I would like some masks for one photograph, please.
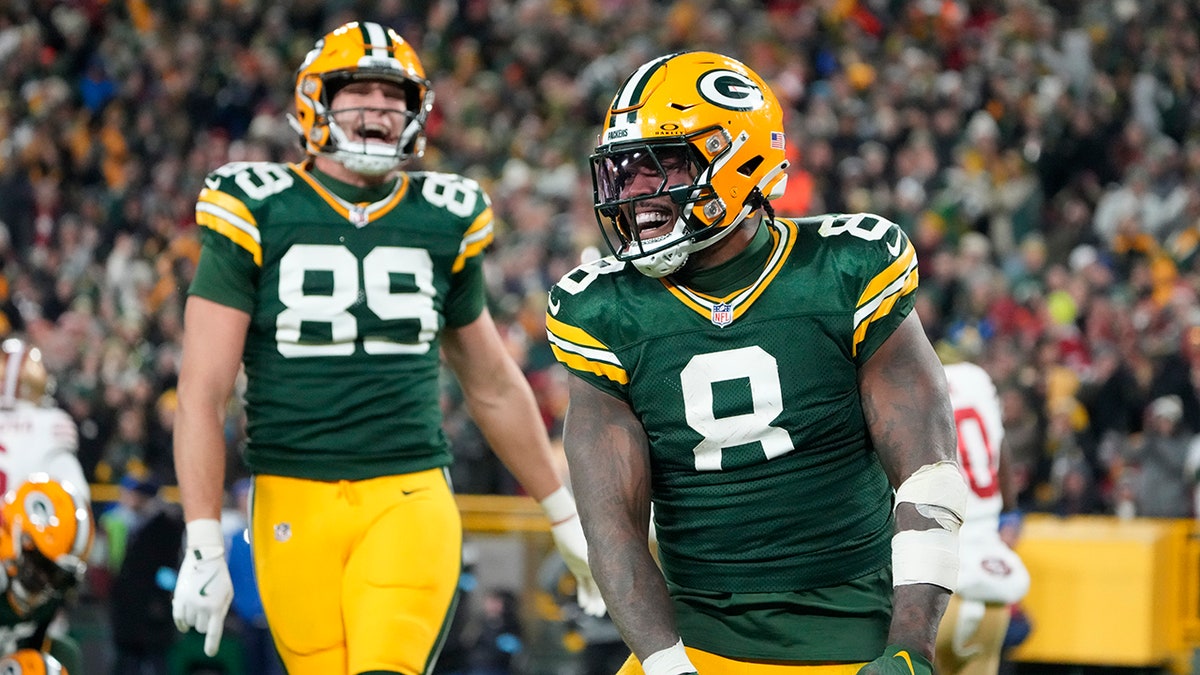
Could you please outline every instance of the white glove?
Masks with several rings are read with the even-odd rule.
[[[580,607],[586,614],[597,617],[603,616],[606,611],[605,602],[591,573],[587,557],[587,544],[573,498],[565,486],[560,488],[540,502],[543,509],[552,523],[551,532],[557,548],[577,582],[577,601]]]
[[[199,519],[187,523],[187,546],[176,584],[172,603],[173,617],[179,631],[185,632],[192,626],[205,635],[204,652],[211,657],[217,654],[224,626],[224,620],[233,600],[233,587],[224,554],[224,543],[219,521],[212,519]]]

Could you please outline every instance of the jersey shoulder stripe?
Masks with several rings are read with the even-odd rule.
[[[259,267],[262,263],[262,254],[261,239],[256,220],[244,203],[232,195],[206,186],[200,194],[196,206],[196,223],[227,238],[248,252]]]
[[[467,260],[480,254],[494,241],[494,216],[492,208],[488,205],[475,219],[464,234],[460,247],[459,253],[452,266],[452,272],[456,273],[462,270]]]
[[[864,339],[869,325],[890,314],[898,300],[916,290],[918,286],[918,270],[915,249],[900,229],[896,226],[897,241],[902,242],[901,253],[894,262],[872,278],[858,300],[854,316],[854,331],[853,352],[857,354],[858,347]]]
[[[261,233],[262,217],[260,210],[267,199],[292,187],[296,183],[294,174],[287,165],[273,162],[230,162],[216,169],[205,178],[205,187],[198,197],[196,207],[196,223],[229,240],[249,253],[257,266],[261,267],[263,258]]]
[[[582,329],[560,321],[549,313],[546,317],[548,339],[553,353],[556,359],[571,369],[592,373],[622,385],[629,383],[629,375],[616,355],[602,342]]]

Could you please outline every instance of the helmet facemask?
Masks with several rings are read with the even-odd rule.
[[[313,88],[322,92],[319,98],[310,100],[315,117],[309,138],[324,142],[309,144],[316,147],[316,154],[329,156],[353,172],[373,176],[390,172],[412,157],[423,156],[425,144],[424,128],[433,104],[434,94],[422,83],[396,79],[392,74],[374,74],[367,70],[352,73],[334,72],[321,77],[313,74],[310,78],[322,80],[321,85]],[[405,91],[405,109],[369,107],[333,108],[332,103],[338,91],[352,83],[372,80],[397,84]],[[378,117],[395,117],[388,124],[381,123]],[[355,131],[353,140],[348,130]]]
[[[31,538],[22,535],[22,541],[17,548],[16,573],[11,582],[11,592],[14,600],[25,612],[40,607],[53,600],[61,599],[68,592],[78,584],[81,579],[84,562],[65,554],[59,562],[51,560],[38,549]]]
[[[725,206],[709,182],[711,163],[692,145],[693,137],[678,137],[671,139],[604,147],[591,156],[595,213],[602,232],[617,259],[633,263],[643,274],[656,278],[672,274],[685,264],[690,253],[713,243],[709,239],[718,232],[705,226],[725,215]],[[711,129],[692,136],[708,136]],[[662,228],[669,222],[672,228],[664,232]]]

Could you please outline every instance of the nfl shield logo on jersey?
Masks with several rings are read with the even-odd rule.
[[[733,313],[731,305],[727,303],[717,303],[712,306],[711,320],[713,324],[719,327],[724,327],[730,324],[733,319]]]
[[[359,228],[365,226],[369,221],[369,216],[365,207],[361,205],[353,205],[349,211],[349,219],[352,224]]]

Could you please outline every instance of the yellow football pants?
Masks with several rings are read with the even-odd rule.
[[[442,468],[423,472],[358,481],[327,482],[263,475],[254,480],[251,533],[256,575],[272,636],[290,675],[351,675],[376,670],[415,675],[425,672],[432,656],[441,648],[451,618],[461,566],[462,536],[460,514]]]
[[[700,674],[707,675],[855,675],[866,662],[838,664],[800,665],[787,665],[775,663],[735,660],[690,647],[684,646],[689,658]],[[616,675],[645,675],[637,658],[631,655]]]

